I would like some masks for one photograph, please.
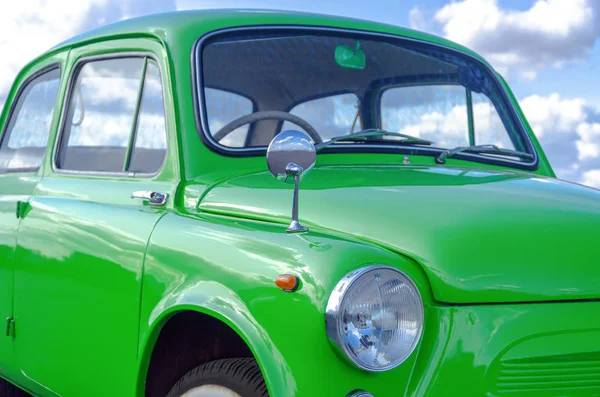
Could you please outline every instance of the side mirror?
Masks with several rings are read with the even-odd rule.
[[[292,233],[308,231],[308,229],[300,224],[298,220],[298,203],[299,183],[301,176],[303,176],[314,166],[316,159],[316,149],[311,139],[307,134],[300,131],[292,130],[288,130],[280,133],[272,140],[267,150],[267,161],[268,169],[274,177],[287,183],[290,178],[294,178],[294,192],[292,214],[292,221],[286,232]]]

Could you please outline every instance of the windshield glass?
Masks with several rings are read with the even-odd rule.
[[[472,58],[453,50],[398,38],[359,33],[282,30],[264,31],[250,30],[245,32],[216,35],[203,43],[199,57],[203,120],[203,129],[213,142],[234,150],[266,147],[277,133],[286,129],[303,129],[282,118],[261,118],[261,112],[271,111],[284,112],[301,118],[314,128],[323,143],[333,138],[371,128],[400,133],[434,142],[428,147],[411,146],[412,151],[433,152],[457,147],[489,144],[521,152],[532,153],[531,147],[502,91],[488,69]],[[401,147],[401,137],[380,135],[366,141],[340,141],[331,145],[349,147],[360,144],[364,149],[376,151],[385,146]],[[258,115],[243,127],[238,127],[231,132],[220,130],[223,126],[251,113]],[[240,106],[240,97],[249,105]],[[225,91],[228,95],[214,95]],[[529,161],[510,158],[514,161]]]

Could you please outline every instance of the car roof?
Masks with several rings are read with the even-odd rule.
[[[459,50],[474,56],[484,61],[479,55],[467,48],[438,36],[402,27],[353,18],[303,12],[275,10],[243,9],[206,9],[202,10],[191,10],[152,14],[120,21],[93,29],[73,37],[52,48],[49,53],[84,44],[88,42],[101,40],[113,37],[126,36],[130,37],[143,36],[155,37],[166,43],[177,41],[179,36],[196,32],[200,35],[209,31],[239,26],[273,25],[326,27],[363,30],[372,32],[387,33],[416,39],[449,47]]]

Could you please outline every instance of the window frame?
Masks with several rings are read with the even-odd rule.
[[[145,51],[135,52],[115,52],[104,54],[88,56],[83,56],[76,61],[71,70],[62,109],[60,122],[54,145],[52,160],[52,171],[58,174],[84,175],[91,176],[105,176],[135,178],[153,178],[161,173],[167,161],[169,150],[169,142],[168,113],[166,102],[164,79],[164,75],[158,57],[153,53]],[[71,99],[74,93],[76,83],[80,72],[85,64],[97,61],[103,61],[124,58],[140,58],[147,61],[153,60],[158,68],[161,81],[161,86],[163,97],[163,107],[165,119],[165,131],[166,135],[165,140],[166,143],[165,154],[161,165],[157,171],[152,173],[145,173],[122,171],[117,172],[113,171],[87,171],[63,169],[58,166],[58,162],[62,146],[65,133],[65,125],[69,110]],[[140,91],[141,95],[138,97],[133,120],[135,124],[134,134],[128,138],[128,145],[126,148],[126,155],[131,156],[136,139],[137,133],[138,123],[143,95],[143,85],[145,84],[147,64],[143,69],[144,74],[142,75]]]
[[[29,173],[34,174],[40,171],[42,167],[47,154],[48,148],[51,142],[52,126],[57,116],[57,107],[59,103],[61,90],[61,84],[63,79],[62,66],[60,62],[54,62],[49,65],[43,67],[33,72],[26,77],[19,86],[15,95],[9,106],[0,137],[0,151],[3,144],[8,135],[7,133],[9,125],[10,125],[18,104],[21,99],[23,94],[26,89],[34,80],[47,73],[57,70],[59,71],[59,85],[55,102],[50,128],[48,132],[48,141],[39,167],[26,167],[0,170],[0,175],[16,173]]]
[[[367,38],[390,40],[434,49],[467,59],[480,67],[488,73],[498,91],[499,96],[507,108],[508,115],[513,121],[518,134],[523,138],[523,143],[527,152],[533,155],[533,159],[529,162],[500,158],[465,152],[457,154],[453,158],[486,164],[532,171],[538,170],[540,163],[540,158],[529,132],[525,125],[508,93],[496,72],[483,61],[473,54],[444,45],[423,40],[394,34],[357,29],[328,27],[305,25],[253,25],[219,29],[214,30],[200,36],[196,41],[191,51],[191,60],[192,74],[191,79],[195,120],[197,132],[203,143],[214,152],[227,157],[256,157],[265,155],[267,146],[260,146],[249,148],[231,148],[223,146],[213,139],[207,128],[206,108],[204,103],[202,59],[204,47],[209,40],[219,36],[235,35],[242,33],[259,34],[267,32],[299,34],[303,33],[321,35],[333,34],[348,35],[361,35]],[[341,146],[332,145],[322,150],[321,153],[383,153],[421,155],[434,157],[440,154],[443,150],[438,148],[395,146],[391,145],[365,144],[358,146],[345,145]],[[376,124],[379,117],[375,116]]]

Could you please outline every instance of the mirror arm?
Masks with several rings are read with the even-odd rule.
[[[293,233],[304,232],[308,231],[308,228],[300,224],[298,217],[299,185],[299,179],[302,172],[304,171],[302,167],[294,163],[289,163],[286,168],[287,177],[294,176],[294,190],[293,197],[292,216],[292,220],[289,227],[285,230],[289,233]]]
[[[304,176],[314,165],[316,160],[316,150],[313,142],[309,136],[304,132],[293,130],[288,130],[280,133],[271,141],[267,150],[267,165],[270,172],[276,179],[288,181],[292,177],[294,180],[294,187],[292,213],[292,220],[286,232],[290,233],[308,232],[308,228],[303,226],[298,220],[299,190],[300,178]]]

